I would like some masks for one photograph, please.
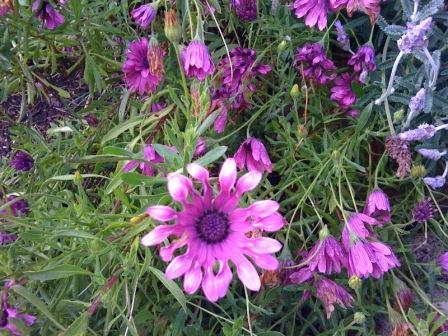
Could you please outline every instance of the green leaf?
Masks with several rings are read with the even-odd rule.
[[[61,175],[52,177],[45,181],[45,183],[49,181],[70,181],[75,180],[75,174],[68,174],[66,175]],[[84,178],[101,178],[108,179],[110,178],[101,175],[95,174],[79,174]]]
[[[127,172],[129,173],[124,173],[121,175],[122,181],[131,185],[139,185],[143,184],[148,185],[158,184],[162,184],[166,182],[167,181],[163,178],[152,177],[139,174],[140,173],[131,172]]]
[[[92,275],[92,273],[85,270],[78,266],[74,265],[67,264],[58,265],[41,271],[31,271],[25,272],[26,276],[33,280],[41,281],[45,281],[58,279],[70,277],[76,275]]]
[[[97,239],[96,236],[84,231],[72,230],[61,230],[63,231],[59,231],[54,234],[54,238],[59,237],[67,237],[76,238],[93,239]]]
[[[44,315],[56,326],[60,329],[65,331],[65,327],[58,322],[57,320],[50,311],[45,303],[43,302],[36,296],[27,289],[26,288],[19,285],[15,285],[10,288],[16,293],[21,296],[29,302],[34,306]]]
[[[143,117],[139,116],[134,118],[130,119],[125,122],[120,124],[113,128],[103,137],[102,142],[103,144],[111,140],[116,138],[121,134],[128,130],[133,128],[137,126],[142,122],[143,118]]]
[[[197,135],[199,136],[202,135],[205,131],[209,129],[209,128],[215,120],[220,112],[221,112],[221,109],[217,109],[219,110],[215,111],[209,115],[199,127],[197,131]]]
[[[120,106],[118,112],[118,118],[120,123],[122,123],[124,121],[124,117],[126,110],[126,109],[131,92],[128,90],[126,90],[122,97],[120,104]]]
[[[179,155],[170,147],[165,145],[157,144],[153,144],[154,149],[156,150],[158,154],[162,156],[166,161],[171,162],[179,161],[180,159]]]
[[[167,279],[163,273],[159,270],[153,267],[149,266],[148,267],[150,272],[154,274],[170,292],[180,304],[185,312],[187,312],[187,301],[185,296],[183,292],[180,288],[173,280]]]
[[[222,156],[224,155],[227,149],[227,146],[220,146],[216,147],[212,150],[208,152],[203,156],[194,162],[196,163],[205,166],[217,160]]]
[[[88,325],[88,318],[87,313],[83,313],[71,324],[63,334],[65,336],[81,336],[85,335]]]
[[[357,119],[357,122],[356,129],[358,132],[365,128],[366,125],[371,115],[372,110],[373,106],[373,102],[371,102],[364,108],[360,115]]]

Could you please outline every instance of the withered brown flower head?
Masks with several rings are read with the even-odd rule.
[[[391,137],[386,140],[386,151],[389,157],[390,157],[396,161],[398,165],[397,174],[398,177],[403,178],[410,172],[411,164],[412,159],[411,154],[409,147],[409,142],[402,140],[397,137]]]

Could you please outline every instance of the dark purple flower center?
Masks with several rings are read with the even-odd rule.
[[[210,244],[216,244],[221,242],[226,239],[229,233],[229,221],[228,216],[224,213],[215,209],[208,209],[202,213],[200,217],[197,219],[195,227],[197,232],[200,239]]]

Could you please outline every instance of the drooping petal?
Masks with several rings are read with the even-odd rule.
[[[184,282],[183,287],[186,293],[191,294],[195,293],[201,284],[203,276],[202,271],[200,267],[195,267],[197,268],[192,268],[185,273]]]
[[[258,273],[253,265],[246,257],[237,255],[239,256],[232,256],[232,260],[235,264],[237,268],[237,273],[239,278],[247,288],[253,291],[258,291],[261,286],[261,282]]]
[[[246,246],[252,251],[256,253],[265,254],[278,252],[282,247],[282,244],[276,240],[268,237],[261,237],[259,238],[255,238],[247,239],[246,242]]]
[[[228,194],[230,191],[234,186],[236,179],[237,175],[236,166],[235,160],[231,158],[227,159],[226,159],[222,166],[219,176],[219,180],[221,191],[222,192]]]
[[[262,176],[261,172],[256,171],[252,171],[244,175],[239,178],[236,185],[236,189],[239,194],[242,194],[246,192],[251,191],[257,187],[261,180]]]
[[[190,269],[192,262],[192,258],[189,254],[188,251],[186,254],[179,256],[175,257],[170,263],[166,269],[165,274],[168,279],[174,279],[180,276],[181,276]]]
[[[144,236],[141,241],[142,244],[146,246],[151,246],[159,244],[165,240],[168,236],[173,235],[177,235],[181,232],[181,228],[177,225],[160,225],[155,228],[149,233]]]
[[[156,205],[157,206],[152,206],[147,209],[146,213],[152,218],[156,220],[163,221],[163,222],[172,220],[176,218],[177,214],[175,210],[168,206]]]
[[[276,212],[279,208],[279,204],[275,201],[271,200],[264,200],[262,201],[258,201],[252,204],[249,208],[250,211],[256,216],[262,218],[269,216]]]
[[[174,200],[184,203],[186,200],[192,188],[192,184],[191,180],[184,176],[178,173],[171,173],[167,175],[168,183],[168,189],[170,194]]]

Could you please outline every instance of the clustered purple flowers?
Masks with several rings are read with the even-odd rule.
[[[320,43],[306,43],[305,45],[297,49],[297,53],[295,59],[295,65],[301,75],[303,74],[304,79],[310,80],[318,84],[327,84],[335,78],[335,72],[336,68],[333,62],[326,57],[325,51]]]
[[[257,14],[258,10],[257,7],[257,0],[231,0],[231,6],[235,11],[236,15],[242,20],[247,21],[253,21],[257,18]]]
[[[32,11],[35,13],[36,17],[40,19],[46,28],[52,30],[56,28],[64,23],[64,16],[57,10],[53,6],[49,1],[45,0],[35,0],[32,5]]]
[[[10,162],[11,168],[12,166],[15,170],[22,171],[27,171],[31,170],[34,164],[34,161],[32,157],[27,153],[23,151],[17,151]]]
[[[388,196],[379,189],[375,189],[368,196],[365,208],[363,213],[355,213],[350,216],[344,226],[342,233],[342,244],[329,233],[325,226],[321,231],[319,240],[307,253],[303,262],[305,266],[291,275],[291,281],[296,284],[307,282],[316,284],[316,291],[315,296],[321,300],[329,318],[334,309],[334,303],[346,307],[351,305],[352,298],[348,292],[341,286],[317,273],[329,275],[336,273],[340,273],[343,268],[347,269],[349,276],[355,276],[361,278],[373,277],[378,278],[391,269],[401,265],[391,248],[377,239],[373,232],[374,226],[381,226],[390,221],[390,206]]]

